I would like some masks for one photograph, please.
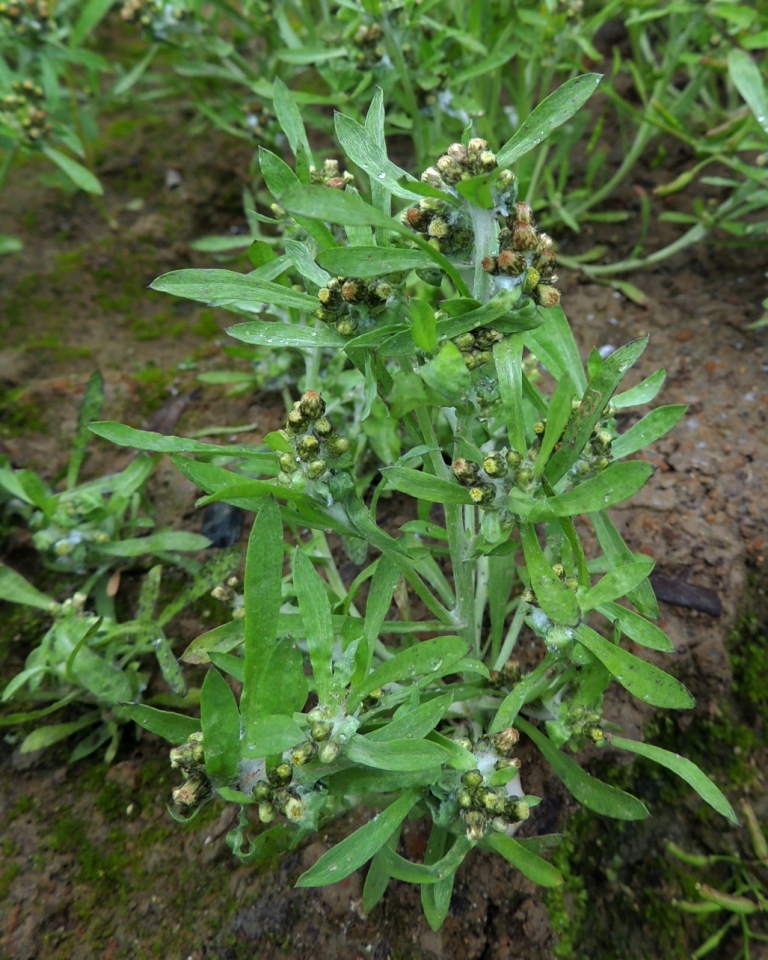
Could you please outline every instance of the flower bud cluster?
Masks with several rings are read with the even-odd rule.
[[[513,487],[530,493],[535,487],[536,481],[533,469],[533,461],[530,457],[525,459],[515,451],[505,449],[484,454],[482,466],[464,458],[458,458],[452,465],[453,474],[460,483],[467,488],[474,503],[486,509],[498,509]]]
[[[43,89],[30,80],[16,81],[12,84],[13,93],[0,98],[0,122],[16,131],[23,144],[28,147],[40,145],[53,128],[47,120],[47,113],[42,107],[44,96]]]
[[[464,773],[454,795],[468,839],[473,842],[478,842],[492,832],[506,833],[511,825],[527,819],[530,813],[528,804],[522,797],[508,794],[506,785],[490,786],[490,771],[485,775],[479,768]],[[497,754],[502,754],[494,765],[496,770],[507,768],[519,769],[520,761],[510,756],[519,735],[513,727],[495,736],[491,742]],[[480,749],[487,752],[489,745],[484,743]]]
[[[497,287],[523,285],[523,292],[532,296],[539,305],[545,307],[555,306],[560,300],[560,294],[554,285],[558,280],[555,273],[556,259],[551,238],[537,230],[533,221],[531,207],[525,203],[518,202],[514,206],[499,234],[499,255],[486,257],[481,264],[484,270],[497,278]]]
[[[369,25],[363,24],[358,28],[352,38],[353,44],[357,51],[354,57],[357,70],[368,71],[379,65],[386,55],[386,50],[383,43],[384,37],[384,31],[380,24],[374,23]]]
[[[205,773],[204,764],[204,753],[203,734],[199,732],[192,733],[187,741],[170,751],[171,768],[181,770],[185,781],[171,792],[174,803],[184,806],[196,806],[211,795],[211,785]]]
[[[315,314],[321,321],[331,324],[342,336],[353,336],[361,328],[370,328],[396,292],[391,282],[380,279],[365,280],[352,278],[334,277],[329,280],[326,286],[321,288],[317,295],[321,305]]]
[[[590,439],[584,447],[578,459],[571,468],[571,474],[575,482],[586,480],[607,468],[612,461],[611,449],[615,431],[615,423],[613,419],[614,408],[610,404],[604,411],[600,420],[593,429]],[[581,407],[580,401],[574,401],[572,405],[573,414],[578,414]]]
[[[184,7],[165,0],[125,0],[119,16],[126,22],[136,24],[147,29],[155,39],[163,39],[178,26],[181,21],[187,19],[189,13]]]
[[[310,184],[326,186],[336,189],[343,189],[354,182],[354,176],[346,170],[340,171],[339,161],[332,159],[325,159],[322,168],[318,169],[314,166],[310,166]]]
[[[504,339],[504,335],[499,331],[486,327],[481,327],[473,331],[461,334],[450,341],[460,350],[465,364],[470,371],[493,360],[492,348],[494,344]]]
[[[501,689],[505,687],[510,687],[517,683],[521,677],[521,669],[519,661],[514,658],[509,658],[500,671],[495,670],[490,672],[490,685],[492,689]]]
[[[605,735],[602,726],[602,718],[600,713],[594,710],[587,709],[584,705],[573,704],[568,706],[564,722],[570,733],[572,740],[595,743],[602,743]]]
[[[292,822],[297,823],[303,819],[304,813],[304,806],[295,785],[292,785],[293,777],[293,766],[289,763],[283,762],[267,771],[266,780],[259,780],[253,787],[252,796],[258,807],[259,817],[262,823],[267,824],[274,820],[277,814],[281,814]]]
[[[5,22],[17,36],[38,36],[50,31],[56,27],[51,17],[49,5],[45,0],[11,0],[11,2],[0,2],[0,24]]]
[[[294,405],[282,434],[292,447],[292,453],[285,452],[279,456],[280,471],[278,481],[284,486],[290,486],[303,490],[308,482],[326,479],[329,473],[328,460],[340,458],[350,450],[350,443],[347,438],[336,434],[334,426],[324,414],[326,405],[320,394],[315,391],[306,391]]]

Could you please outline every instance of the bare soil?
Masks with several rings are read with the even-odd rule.
[[[237,960],[245,957],[354,960],[481,960],[687,956],[705,938],[693,920],[683,919],[669,904],[686,891],[685,873],[666,860],[664,837],[696,850],[746,849],[744,834],[706,816],[688,791],[677,792],[660,773],[596,752],[587,761],[634,791],[653,808],[650,822],[616,825],[582,814],[530,751],[523,749],[525,788],[545,799],[525,826],[529,836],[565,830],[569,839],[559,857],[569,883],[555,901],[496,858],[477,854],[460,870],[449,917],[440,933],[431,932],[421,915],[417,888],[394,882],[377,910],[365,917],[361,904],[363,872],[323,890],[293,890],[296,877],[350,827],[340,824],[309,846],[263,866],[241,868],[224,844],[233,811],[219,807],[187,828],[172,823],[165,808],[173,782],[164,744],[150,735],[126,741],[117,762],[107,769],[96,760],[67,765],[63,751],[23,757],[14,751],[15,733],[7,728],[0,768],[0,956],[5,960],[144,960]],[[768,485],[768,332],[748,330],[765,296],[762,251],[703,245],[634,279],[648,299],[641,307],[612,289],[569,274],[563,277],[564,305],[583,353],[651,333],[651,343],[629,381],[633,384],[663,365],[668,372],[662,402],[688,404],[688,415],[646,454],[658,468],[645,489],[613,517],[632,547],[656,559],[663,623],[678,652],[672,668],[697,697],[697,710],[659,725],[648,708],[615,689],[607,713],[632,738],[650,727],[657,740],[698,758],[735,800],[748,793],[763,823],[767,823],[764,716],[754,707],[756,678],[744,666],[768,632],[766,620],[756,620],[746,641],[743,620],[748,576],[758,618],[765,616],[766,489]],[[40,188],[30,168],[14,171],[0,230],[24,238],[25,251],[0,261],[0,409],[0,453],[52,480],[64,466],[80,398],[90,371],[100,366],[107,383],[106,417],[141,426],[159,413],[182,435],[210,426],[255,424],[242,439],[257,440],[280,422],[281,398],[266,392],[230,398],[221,387],[198,387],[197,373],[234,366],[225,352],[227,315],[146,291],[152,278],[173,268],[212,263],[188,244],[202,234],[242,229],[238,186],[246,176],[248,153],[215,137],[193,140],[181,120],[172,148],[151,124],[129,127],[116,120],[100,170],[116,229],[110,229],[86,197]],[[151,489],[159,520],[199,530],[194,489],[164,462]],[[6,606],[0,640],[4,678],[20,669],[30,629]],[[86,469],[94,476],[123,463],[126,453],[97,441]],[[6,543],[4,560],[33,576],[35,558],[21,535]],[[615,226],[580,241],[607,240],[620,252],[634,241]],[[659,176],[646,169],[617,202],[628,205]],[[426,839],[416,822],[405,831],[405,853],[418,858]],[[180,621],[175,640],[190,640],[200,624]],[[731,957],[739,938],[724,941],[717,956]],[[729,644],[739,652],[735,689]],[[712,732],[721,730],[721,749],[712,749]]]

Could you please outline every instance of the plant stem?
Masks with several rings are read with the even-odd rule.
[[[494,211],[483,209],[470,204],[469,210],[472,221],[475,241],[474,262],[473,296],[477,300],[485,304],[490,298],[490,276],[482,267],[483,260],[493,252],[496,240]]]
[[[497,671],[501,670],[504,665],[512,654],[524,622],[525,617],[530,609],[530,604],[521,600],[516,610],[503,644],[493,668]]]
[[[558,255],[559,264],[570,269],[579,270],[589,277],[610,276],[622,273],[645,268],[660,262],[692,245],[701,241],[707,236],[711,229],[703,224],[696,224],[673,243],[644,258],[628,259],[617,263],[595,266],[581,264],[576,259]]]

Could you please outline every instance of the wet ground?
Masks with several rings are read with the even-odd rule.
[[[688,872],[667,860],[662,843],[665,837],[696,850],[747,849],[745,835],[709,818],[694,798],[651,768],[627,768],[604,753],[588,760],[649,803],[654,819],[620,826],[580,814],[532,755],[523,752],[525,789],[546,798],[525,827],[531,835],[565,829],[569,838],[556,857],[568,880],[565,894],[549,897],[494,858],[477,854],[460,870],[448,920],[438,934],[420,916],[418,890],[395,881],[370,918],[361,912],[362,873],[326,890],[292,890],[296,877],[349,826],[334,828],[304,849],[259,867],[240,867],[223,843],[233,811],[217,808],[188,828],[171,822],[165,807],[173,782],[164,745],[151,735],[127,740],[109,769],[96,760],[67,765],[64,751],[20,757],[8,730],[0,768],[0,958],[11,960],[144,960],[320,958],[395,960],[684,957],[705,938],[701,928],[670,906],[673,896],[691,895]],[[689,404],[688,414],[667,437],[645,454],[658,468],[645,489],[613,517],[633,548],[654,558],[663,622],[678,652],[672,668],[698,699],[695,713],[660,723],[646,707],[613,690],[607,714],[632,738],[646,730],[657,741],[696,758],[735,800],[748,794],[762,823],[768,823],[763,705],[768,699],[765,611],[768,459],[768,330],[748,330],[766,294],[761,250],[701,246],[634,279],[648,299],[641,307],[613,289],[564,273],[562,300],[585,358],[592,347],[617,346],[648,331],[652,338],[630,384],[665,366],[668,375],[661,402]],[[197,374],[238,366],[225,352],[227,315],[146,291],[149,281],[172,268],[212,265],[210,256],[190,249],[192,239],[243,228],[238,196],[250,154],[217,139],[192,140],[181,126],[172,150],[152,126],[115,120],[100,167],[112,229],[87,199],[36,186],[32,169],[15,171],[3,198],[0,232],[23,236],[25,251],[0,261],[0,454],[51,479],[64,464],[82,390],[93,367],[101,367],[107,384],[107,417],[139,426],[158,423],[183,435],[224,425],[249,443],[276,428],[283,399],[267,390],[229,397],[225,388],[198,384]],[[159,520],[199,530],[194,489],[162,462],[150,489]],[[20,669],[32,628],[5,606],[0,641],[3,678]],[[36,573],[34,556],[22,534],[6,543],[4,559],[30,576]],[[94,476],[125,462],[126,453],[98,442],[85,469]],[[417,822],[405,831],[405,853],[418,858],[426,842]],[[634,242],[615,225],[595,237],[621,251]],[[192,615],[177,623],[174,640],[190,640],[201,627]],[[739,946],[738,933],[721,944],[714,956],[732,957]]]

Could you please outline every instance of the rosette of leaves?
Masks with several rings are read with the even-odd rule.
[[[625,820],[649,815],[642,800],[590,776],[563,748],[594,744],[644,755],[676,772],[724,817],[736,819],[727,799],[695,765],[678,754],[619,736],[603,713],[604,692],[613,682],[657,709],[691,709],[694,699],[679,681],[622,644],[625,637],[641,647],[671,653],[648,578],[654,562],[631,551],[605,511],[640,490],[653,472],[649,462],[627,459],[670,429],[684,413],[682,406],[659,406],[618,435],[615,414],[654,400],[665,379],[661,370],[628,390],[620,385],[647,345],[646,337],[626,344],[605,360],[594,352],[584,367],[561,304],[548,306],[524,292],[525,280],[494,290],[484,260],[499,256],[510,216],[526,224],[506,170],[583,104],[599,78],[577,77],[538,106],[499,152],[492,172],[459,171],[454,194],[410,177],[386,156],[382,95],[376,95],[364,123],[337,114],[337,136],[348,158],[370,177],[370,203],[354,192],[310,184],[307,138],[296,123],[289,127],[297,172],[275,156],[262,163],[268,188],[306,236],[301,247],[287,239],[286,254],[246,275],[223,271],[178,271],[157,280],[155,288],[259,317],[230,328],[235,339],[303,353],[311,388],[322,389],[324,350],[343,356],[367,400],[354,429],[359,430],[381,404],[399,439],[395,462],[380,464],[372,497],[364,499],[367,477],[356,476],[335,492],[283,485],[255,452],[242,451],[236,469],[177,456],[178,467],[206,493],[200,504],[220,499],[257,513],[246,561],[243,617],[199,637],[183,655],[190,662],[213,664],[203,687],[200,724],[137,707],[135,719],[180,744],[200,730],[203,754],[180,798],[196,804],[212,795],[232,800],[244,808],[229,843],[241,858],[270,855],[364,796],[384,811],[323,856],[299,881],[303,886],[336,882],[371,859],[363,903],[374,906],[391,876],[419,884],[428,921],[438,927],[447,913],[455,868],[476,845],[497,852],[540,884],[560,883],[559,874],[541,857],[551,838],[516,839],[510,833],[536,801],[527,797],[513,759],[498,748],[525,734],[575,798],[590,810]],[[369,329],[346,337],[316,317],[317,294],[331,276],[367,281],[399,275],[405,294]],[[392,206],[413,208],[425,197],[445,201],[470,224],[472,244],[449,254],[392,214]],[[133,446],[201,455],[211,446],[103,424],[96,431]],[[432,819],[430,839],[423,863],[410,863],[397,852],[400,824],[412,811]],[[341,577],[327,539],[329,531],[373,549],[351,584]],[[389,490],[413,500],[415,518],[395,528],[377,523],[378,499]],[[455,340],[494,329],[487,362],[470,371]],[[522,669],[513,655],[524,626],[535,639],[535,654]],[[247,807],[256,805],[270,829],[246,843]],[[544,363],[556,386],[546,392],[531,374],[531,353]],[[594,553],[588,556],[574,520],[583,517],[594,532]],[[221,670],[244,684],[239,704]],[[286,569],[284,527],[297,545]],[[287,273],[303,277],[303,292],[279,280]],[[415,271],[438,272],[439,286],[428,286]],[[535,809],[526,829],[535,831]]]

